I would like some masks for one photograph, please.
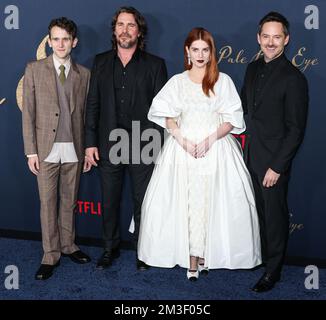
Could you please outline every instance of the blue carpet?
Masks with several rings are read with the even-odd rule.
[[[104,271],[95,270],[95,262],[102,252],[101,248],[83,246],[82,249],[91,256],[92,262],[85,265],[74,264],[68,257],[61,258],[61,265],[55,269],[54,275],[46,281],[34,281],[34,275],[39,266],[42,255],[41,242],[0,238],[0,299],[9,300],[13,299],[42,300],[60,300],[93,299],[102,300],[106,299],[113,300],[119,299],[124,300],[229,300],[235,299],[240,300],[246,299],[255,300],[265,299],[278,300],[298,299],[309,300],[317,300],[326,299],[326,269],[319,269],[319,290],[306,290],[303,282],[307,276],[304,272],[304,267],[285,266],[282,279],[271,292],[259,294],[253,293],[249,289],[263,273],[263,268],[254,271],[246,270],[211,270],[207,276],[200,277],[198,281],[194,283],[187,280],[185,269],[179,268],[168,269],[152,268],[143,272],[137,271],[135,265],[135,251],[122,250],[120,258],[114,262],[111,268]],[[7,290],[4,285],[5,279],[8,275],[4,272],[7,265],[14,265],[18,267],[19,273],[19,290]]]

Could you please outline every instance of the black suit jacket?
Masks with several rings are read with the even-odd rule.
[[[109,142],[109,135],[111,131],[117,127],[114,84],[114,59],[116,52],[113,50],[96,55],[91,74],[90,85],[87,102],[85,133],[85,147],[98,147],[101,159],[108,159],[110,147],[116,142]],[[130,108],[132,108],[131,112],[133,121],[140,121],[141,130],[157,126],[146,118],[153,99],[167,81],[167,69],[164,61],[165,60],[140,50],[136,77],[136,81],[132,95]]]
[[[308,88],[306,79],[302,73],[287,60],[284,54],[280,57],[280,61],[273,70],[266,83],[258,95],[254,94],[257,71],[262,58],[249,64],[246,71],[243,88],[242,87],[241,96],[244,112],[247,116],[246,121],[249,135],[248,150],[248,159],[249,165],[259,176],[264,176],[268,167],[280,174],[289,172],[295,154],[303,139],[307,116],[308,100]]]

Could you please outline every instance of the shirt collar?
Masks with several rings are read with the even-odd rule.
[[[66,76],[68,75],[71,65],[71,60],[70,55],[69,57],[65,62],[63,65],[65,66],[65,72]],[[60,69],[58,68],[62,65],[55,56],[53,53],[52,57],[53,56],[54,67],[55,67],[57,73],[60,74]]]
[[[274,59],[267,63],[265,61],[263,57],[262,62],[262,66],[268,69],[272,69],[278,65],[280,61],[284,58],[284,51],[280,56]]]
[[[133,54],[132,59],[131,57],[130,61],[136,60],[137,62],[139,59],[140,54],[140,50],[138,47]],[[114,56],[116,60],[118,58],[118,54],[117,50],[115,50],[115,53]]]

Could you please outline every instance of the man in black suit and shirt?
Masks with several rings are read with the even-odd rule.
[[[97,264],[97,269],[103,269],[109,267],[114,259],[119,256],[119,245],[120,241],[119,226],[120,203],[125,169],[130,173],[133,200],[135,229],[134,234],[134,246],[137,246],[142,201],[154,167],[154,163],[147,164],[142,161],[133,161],[132,150],[139,141],[132,141],[134,123],[140,124],[140,134],[149,128],[158,128],[146,118],[153,99],[167,81],[167,72],[164,60],[144,51],[147,28],[145,18],[133,7],[121,7],[115,14],[112,21],[112,38],[113,50],[97,55],[92,69],[86,116],[86,156],[92,165],[96,166],[98,161],[100,170],[102,193],[102,205],[104,251]],[[121,147],[127,147],[130,152],[128,158],[117,164],[110,151],[117,142],[108,137],[116,129],[126,130],[129,142]],[[148,266],[136,259],[137,270],[145,270]]]
[[[286,18],[277,12],[270,12],[260,21],[257,38],[264,56],[248,65],[241,94],[244,111],[247,115],[247,124],[249,136],[248,143],[248,166],[254,186],[261,233],[262,255],[266,270],[261,278],[252,289],[256,292],[269,291],[280,278],[283,263],[287,245],[289,230],[289,215],[287,203],[287,192],[291,166],[292,161],[303,139],[307,115],[308,99],[308,89],[307,82],[303,74],[291,64],[284,54],[284,49],[289,41],[289,24]]]

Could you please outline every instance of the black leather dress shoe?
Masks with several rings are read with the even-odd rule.
[[[104,252],[98,261],[96,267],[97,269],[102,270],[107,268],[110,267],[114,259],[117,259],[120,255],[120,250],[118,249],[114,249],[111,251],[104,251]]]
[[[38,280],[45,280],[49,278],[53,275],[53,271],[56,267],[60,265],[60,261],[58,261],[55,265],[41,264],[41,265],[37,271],[35,275],[35,279]]]
[[[83,264],[87,263],[91,261],[90,257],[84,253],[80,250],[78,250],[70,254],[62,254],[62,256],[68,257],[74,262],[79,264]]]
[[[275,283],[279,281],[280,279],[280,275],[278,274],[273,274],[265,272],[258,282],[255,285],[252,289],[255,292],[265,292],[270,290],[274,287]]]
[[[144,271],[150,268],[151,267],[142,261],[138,259],[137,258],[136,263],[137,270],[142,271]]]

